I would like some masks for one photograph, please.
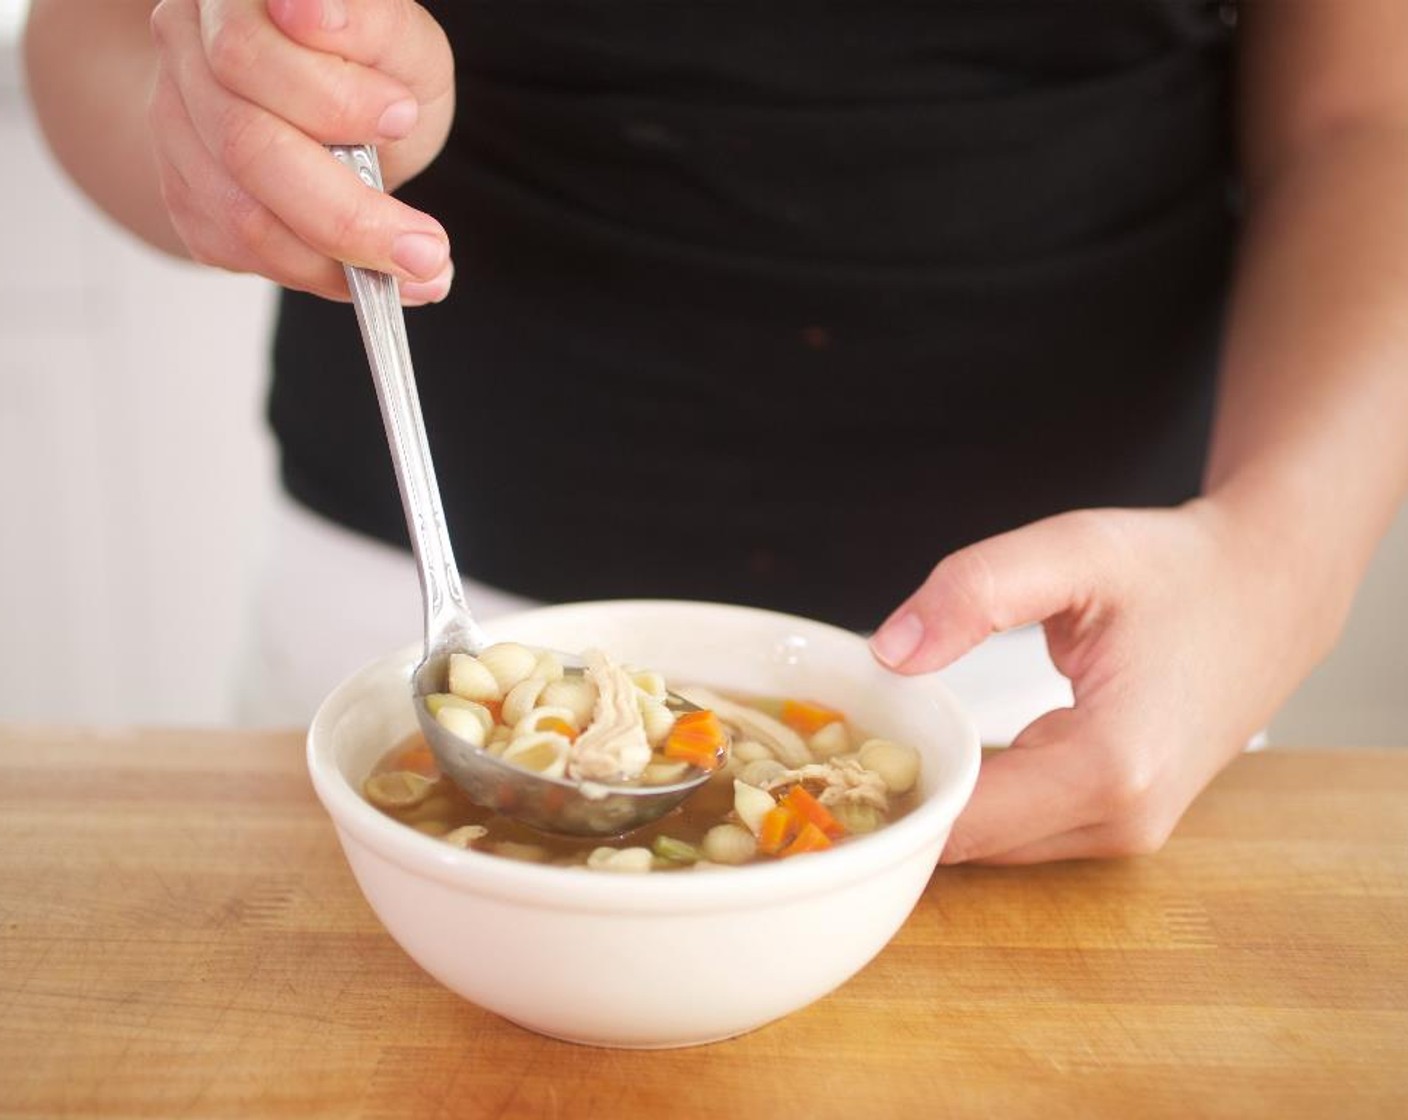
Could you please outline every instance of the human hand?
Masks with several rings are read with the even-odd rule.
[[[327,152],[326,144],[375,144],[388,193],[426,167],[445,143],[454,110],[453,58],[447,40],[431,16],[412,0],[159,0],[150,19],[160,61],[147,115],[164,199],[173,226],[194,259],[231,270],[260,274],[284,286],[343,301],[349,298],[341,261],[396,275],[404,303],[443,300],[452,278],[448,239],[440,223],[389,195],[368,188]]]
[[[1090,510],[1058,515],[972,545],[947,557],[877,632],[871,643],[879,660],[908,675],[941,669],[994,632],[1040,620],[1054,665],[1072,682],[1074,705],[1047,713],[1024,729],[1010,747],[985,757],[972,799],[955,823],[943,862],[1023,863],[1144,853],[1159,849],[1196,795],[1249,741],[1332,644],[1337,612],[1317,608],[1313,583],[1210,499],[1169,510]]]

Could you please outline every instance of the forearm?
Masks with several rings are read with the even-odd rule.
[[[147,128],[146,110],[156,66],[156,54],[148,26],[152,0],[34,0],[24,36],[24,59],[28,88],[35,115],[54,155],[78,186],[107,214],[148,243],[173,255],[188,255],[169,222],[162,200]]]
[[[1307,587],[1304,602],[1321,606],[1324,642],[1333,641],[1364,570],[1408,488],[1408,205],[1408,128],[1385,122],[1331,129],[1255,184],[1240,270],[1232,304],[1219,400],[1206,493],[1246,525]]]
[[[1246,538],[1277,562],[1263,561],[1260,575],[1273,583],[1323,652],[1336,637],[1361,576],[1408,486],[1408,141],[1408,71],[1401,62],[1408,45],[1408,9],[1398,0],[1372,0],[1347,4],[1324,0],[1246,0],[1240,8],[1238,126],[1249,215],[1228,326],[1220,398],[1206,487],[1215,507],[1229,511]]]

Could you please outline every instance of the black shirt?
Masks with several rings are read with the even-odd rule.
[[[1180,0],[463,0],[430,5],[456,46],[459,111],[446,151],[400,195],[442,220],[451,234],[458,274],[447,302],[407,313],[419,388],[458,562],[474,578],[541,600],[667,595],[763,605],[863,629],[875,626],[953,548],[1066,508],[1179,503],[1198,491],[1235,225],[1228,99],[1232,31],[1223,6]],[[286,292],[280,308],[270,409],[287,490],[313,509],[366,534],[404,544],[404,521],[356,324],[348,307]]]

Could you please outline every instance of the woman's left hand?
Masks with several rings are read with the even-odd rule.
[[[1072,682],[1074,706],[1049,712],[1029,725],[1008,748],[986,756],[974,794],[957,821],[942,860],[1018,863],[1145,853],[1159,849],[1196,795],[1251,739],[1334,642],[1346,605],[1314,601],[1316,587],[1274,543],[1254,536],[1213,499],[1202,499],[1168,510],[1087,510],[1062,514],[974,544],[942,560],[919,590],[888,619],[871,642],[879,660],[907,675],[941,669],[996,631],[1041,621],[1054,665]]]

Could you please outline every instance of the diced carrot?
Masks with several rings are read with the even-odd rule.
[[[811,735],[821,728],[833,722],[844,721],[845,717],[842,712],[812,701],[797,699],[783,699],[780,718],[785,724],[803,735]]]
[[[778,855],[794,837],[803,823],[791,807],[783,804],[779,804],[764,815],[757,840],[758,850],[767,855]]]
[[[832,842],[821,829],[811,822],[806,821],[795,837],[779,854],[780,858],[785,858],[799,854],[824,850],[832,846]]]
[[[429,746],[422,742],[409,745],[397,755],[388,769],[406,771],[432,778],[439,778],[439,770]]]
[[[702,769],[713,769],[721,763],[724,749],[727,744],[727,735],[716,714],[710,710],[696,710],[678,715],[666,739],[661,752],[668,758],[685,761]]]
[[[815,825],[830,839],[836,839],[846,834],[846,828],[820,801],[801,785],[794,785],[784,797],[782,802],[793,808],[801,818]]]
[[[701,769],[712,770],[718,765],[719,761],[717,748],[688,738],[676,738],[672,737],[667,739],[662,752],[667,758],[688,763]]]
[[[570,740],[575,740],[580,732],[565,720],[554,716],[542,718],[537,724],[537,728],[542,731],[552,731],[563,735]]]
[[[478,702],[489,711],[495,724],[502,722],[502,712],[503,700],[485,700]]]

